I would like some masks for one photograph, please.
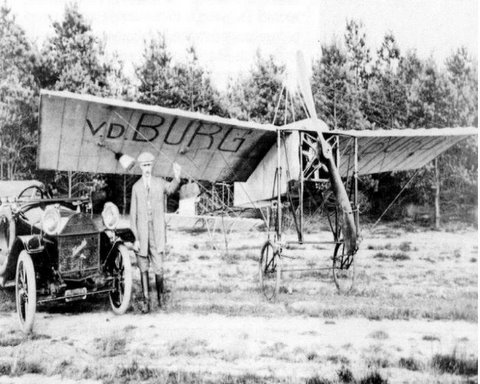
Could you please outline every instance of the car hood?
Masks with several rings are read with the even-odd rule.
[[[61,221],[58,234],[60,235],[81,234],[85,233],[102,232],[107,229],[103,222],[102,216],[98,214],[93,215],[85,213],[79,213],[72,211],[63,213],[61,213]],[[117,228],[129,228],[129,221],[122,217]]]
[[[64,235],[77,234],[98,232],[99,230],[96,223],[98,220],[93,219],[90,214],[82,213],[78,213],[74,211],[60,210],[60,214],[61,218],[58,233],[60,235]]]
[[[60,235],[64,235],[88,233],[99,232],[106,230],[103,220],[101,215],[97,214],[92,215],[88,213],[77,212],[74,210],[69,209],[65,207],[61,207],[59,212],[60,214],[60,222],[57,234]],[[35,207],[25,213],[29,225],[36,227],[40,230],[42,230],[42,218],[44,210],[39,207]],[[129,228],[129,223],[127,219],[123,217],[121,217],[118,227],[119,229],[124,228]]]

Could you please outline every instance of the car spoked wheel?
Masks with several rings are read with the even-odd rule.
[[[114,261],[113,262],[112,273],[114,277],[113,284],[113,289],[109,294],[111,306],[114,313],[120,315],[126,312],[130,304],[132,289],[132,270],[129,252],[124,245],[120,245],[117,249]]]
[[[346,251],[346,247],[343,241],[336,244],[334,253],[333,258],[333,275],[334,281],[339,293],[347,293],[351,292],[354,287],[355,277],[355,259],[354,254],[348,255]]]
[[[23,332],[30,333],[33,327],[34,317],[36,310],[36,281],[34,268],[32,260],[30,256],[26,251],[22,251],[19,256],[17,263],[15,280],[16,304],[17,313],[20,325]]]
[[[263,246],[261,250],[261,255],[259,263],[259,274],[260,286],[265,297],[269,300],[274,300],[279,291],[280,277],[281,273],[280,260],[279,254],[271,242],[267,241]]]

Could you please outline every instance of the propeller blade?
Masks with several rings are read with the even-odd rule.
[[[298,84],[309,114],[312,119],[317,120],[315,105],[311,88],[307,73],[304,57],[301,51],[297,51],[297,66]]]
[[[324,164],[328,170],[329,175],[333,191],[337,201],[337,205],[343,218],[342,229],[344,240],[346,246],[347,254],[351,255],[355,253],[358,247],[357,240],[357,230],[353,213],[350,202],[348,197],[339,172],[332,155],[332,149],[329,143],[327,143],[323,135],[322,131],[328,131],[328,126],[321,120],[317,117],[313,95],[307,73],[304,59],[302,53],[298,50],[297,57],[298,85],[302,96],[305,102],[307,110],[315,125],[319,128],[318,137],[320,144],[321,151],[323,155],[324,159],[318,156],[320,163]]]
[[[297,51],[297,67],[298,83],[299,89],[303,99],[305,102],[308,113],[320,131],[328,131],[329,129],[326,123],[322,120],[318,118],[316,111],[315,104],[312,91],[307,73],[304,57],[301,51]]]

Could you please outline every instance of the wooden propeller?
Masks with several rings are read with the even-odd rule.
[[[346,249],[348,255],[355,253],[358,247],[357,240],[357,231],[353,211],[338,169],[334,161],[330,144],[325,139],[322,132],[328,131],[327,125],[317,117],[313,96],[306,70],[305,62],[302,53],[298,50],[297,57],[298,85],[309,115],[313,122],[314,126],[318,128],[318,136],[321,151],[318,151],[319,155],[319,160],[325,164],[328,170],[330,180],[332,185],[332,189],[337,201],[337,205],[343,218],[342,223],[342,231],[344,238]]]

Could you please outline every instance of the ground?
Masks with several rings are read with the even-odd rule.
[[[353,292],[347,295],[338,295],[329,270],[314,270],[331,264],[332,246],[298,246],[287,251],[283,268],[303,270],[283,273],[279,296],[275,302],[267,301],[258,287],[258,257],[266,234],[256,230],[232,233],[227,237],[228,253],[221,232],[211,236],[207,232],[171,230],[168,235],[171,249],[166,261],[168,286],[171,291],[165,308],[159,309],[154,305],[152,314],[140,315],[136,299],[127,315],[115,316],[104,299],[38,308],[33,335],[25,336],[18,331],[11,292],[0,292],[0,376],[0,383],[131,382],[212,383],[347,383],[426,383],[477,382],[478,362],[478,289],[478,264],[477,231],[473,229],[426,230],[419,227],[386,225],[363,231],[363,240],[356,262],[356,284]],[[307,235],[312,239],[330,240],[327,233]],[[135,269],[135,295],[139,297],[138,273]]]

